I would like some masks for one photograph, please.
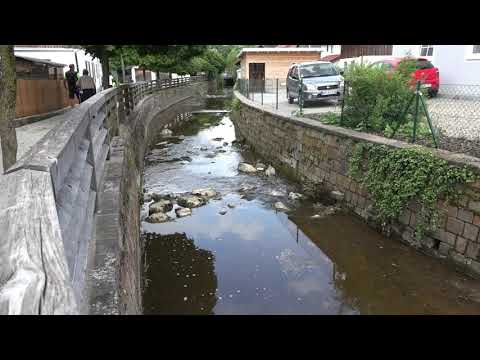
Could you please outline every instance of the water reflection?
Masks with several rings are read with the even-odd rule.
[[[144,304],[144,314],[212,314],[216,303],[217,278],[215,274],[214,263],[215,257],[210,251],[196,247],[193,240],[188,238],[185,233],[176,233],[168,235],[150,234],[145,235],[148,248],[146,260]]]

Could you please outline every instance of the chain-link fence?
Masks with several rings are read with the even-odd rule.
[[[249,99],[264,106],[279,110],[279,103],[287,101],[286,88],[286,81],[281,79],[275,78],[277,79],[254,80],[250,79],[237,79],[236,84],[236,90]]]
[[[411,141],[415,130],[415,141],[422,143],[422,138],[429,138],[430,145],[434,145],[428,120],[430,120],[439,147],[452,151],[465,152],[480,157],[480,85],[441,84],[437,92],[433,91],[428,85],[422,84],[418,95],[423,98],[418,100],[418,128],[414,128],[415,121],[410,121],[410,125],[402,126],[394,137],[407,141]],[[289,114],[294,113],[317,119],[324,120],[326,115],[335,124],[334,116],[336,116],[338,125],[347,126],[340,121],[346,112],[359,111],[362,104],[355,104],[357,109],[348,108],[348,98],[352,89],[347,81],[340,89],[341,95],[337,97],[338,101],[331,101],[327,95],[323,100],[327,101],[311,101],[306,104],[298,101],[297,96],[291,104],[287,96],[286,79],[267,79],[263,80],[243,79],[237,79],[235,88],[247,98],[265,107]],[[405,116],[412,120],[415,116],[416,98],[409,95],[406,99],[393,99],[397,104],[390,105],[387,113],[382,115],[387,117],[394,124],[400,117]],[[376,94],[371,94],[370,99],[375,103],[377,99]],[[365,109],[365,119],[372,109]],[[469,142],[468,151],[462,143]],[[407,110],[407,98],[412,100]],[[387,136],[392,134],[381,133],[380,135]],[[363,131],[360,125],[357,130]],[[415,94],[414,88],[411,95]]]

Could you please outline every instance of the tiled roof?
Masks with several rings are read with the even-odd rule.
[[[324,57],[319,60],[323,61],[328,61],[332,62],[336,60],[340,57],[340,54],[336,54],[332,55],[329,55]]]

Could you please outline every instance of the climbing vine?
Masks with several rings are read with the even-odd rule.
[[[384,223],[389,223],[393,220],[398,218],[412,200],[415,199],[419,202],[420,208],[416,218],[416,239],[421,239],[427,231],[435,229],[438,220],[437,201],[443,195],[447,203],[457,200],[459,195],[458,186],[465,183],[476,181],[478,177],[466,166],[462,167],[453,166],[426,149],[417,148],[399,149],[393,149],[386,146],[363,143],[358,143],[350,158],[349,174],[365,186],[372,198],[375,209],[378,213],[379,219]]]

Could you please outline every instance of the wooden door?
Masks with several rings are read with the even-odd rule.
[[[259,92],[264,91],[265,75],[265,63],[249,63],[249,80],[251,92]]]

